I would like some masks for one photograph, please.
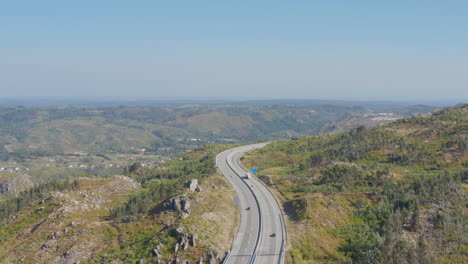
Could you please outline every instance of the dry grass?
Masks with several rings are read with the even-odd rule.
[[[4,227],[13,229],[23,222],[31,223],[24,230],[19,229],[19,233],[6,241],[0,248],[0,263],[51,263],[55,260],[59,260],[62,255],[66,254],[71,255],[75,254],[85,258],[99,251],[112,244],[107,241],[108,238],[103,230],[110,227],[110,223],[106,219],[109,214],[109,208],[117,204],[123,204],[130,192],[137,189],[137,185],[127,179],[116,177],[106,179],[90,178],[79,178],[82,185],[81,190],[62,193],[55,193],[51,198],[44,202],[39,201],[30,208],[24,211],[18,216],[18,220]],[[54,233],[59,234],[55,238]]]
[[[270,153],[266,154],[262,154],[261,149],[244,154],[242,161],[243,166],[247,168],[261,168],[260,175],[269,175],[275,183],[270,189],[280,202],[283,204],[289,199],[297,199],[299,198],[307,200],[307,215],[306,219],[298,221],[290,219],[285,220],[288,238],[287,253],[287,262],[300,264],[311,263],[315,263],[344,262],[346,258],[337,250],[343,242],[338,233],[338,229],[346,225],[349,220],[351,209],[348,199],[342,195],[324,195],[320,193],[310,194],[306,196],[302,194],[297,194],[293,195],[285,190],[284,181],[282,177],[289,170],[283,166],[269,166],[271,161],[281,159],[281,154],[277,154],[273,159]]]
[[[217,175],[211,177],[205,178],[202,183],[202,191],[196,195],[192,203],[193,211],[191,216],[187,219],[190,224],[188,227],[194,233],[201,235],[201,243],[221,253],[228,251],[231,246],[234,233],[237,229],[239,221],[239,208],[234,203],[235,192],[227,183],[223,176]]]

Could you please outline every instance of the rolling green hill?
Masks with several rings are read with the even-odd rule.
[[[0,160],[15,159],[19,160],[31,157],[58,155],[66,153],[83,152],[95,154],[118,153],[136,154],[142,152],[165,155],[174,155],[208,143],[237,143],[295,137],[300,135],[326,133],[350,128],[361,124],[376,125],[390,121],[378,117],[378,111],[362,107],[334,105],[301,105],[297,106],[284,104],[272,105],[207,105],[170,106],[96,107],[50,107],[46,108],[24,107],[0,107]],[[433,109],[429,107],[424,109],[409,109],[404,112],[401,107],[389,111],[399,111],[409,115]]]
[[[247,154],[242,161],[247,168],[259,168],[261,179],[268,183],[283,203],[285,212],[289,215],[288,230],[290,241],[288,256],[291,263],[314,263],[319,262],[344,263],[466,263],[468,259],[466,243],[466,197],[468,166],[468,104],[436,112],[431,117],[419,117],[405,118],[381,127],[370,129],[361,126],[347,132],[324,136],[309,136],[292,140],[274,141],[266,147]]]

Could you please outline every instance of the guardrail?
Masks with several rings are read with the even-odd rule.
[[[254,263],[256,258],[256,254],[254,252],[254,255],[252,257],[250,262],[249,263],[249,264],[253,264]]]
[[[283,217],[280,213],[279,218],[280,218],[280,222],[282,222],[282,227],[283,239],[282,239],[280,255],[279,260],[279,264],[284,264],[285,258],[285,244],[286,240],[285,239],[286,235],[284,221]]]
[[[222,264],[226,264],[230,257],[231,253],[231,252],[230,250],[224,259],[222,263]]]

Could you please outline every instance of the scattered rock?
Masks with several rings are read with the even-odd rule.
[[[185,235],[186,233],[186,227],[182,226],[180,227],[179,227],[176,229],[175,230],[177,237],[181,237]]]
[[[161,259],[163,256],[159,249],[155,248],[154,250],[153,248],[153,254],[157,259]]]
[[[53,198],[54,197],[50,196],[41,200],[40,204],[42,204],[47,201]]]
[[[62,234],[62,232],[60,231],[56,231],[58,232],[54,232],[49,235],[50,240],[51,239],[54,239],[59,238]]]
[[[207,254],[207,263],[210,264],[215,264],[220,262],[220,260],[218,254],[214,251],[209,251]]]
[[[168,228],[172,226],[172,222],[169,220],[165,221],[164,224],[165,228]]]
[[[198,239],[198,235],[196,234],[192,234],[194,235],[189,236],[189,242],[192,247],[195,247],[196,245],[196,240]]]
[[[180,247],[184,250],[185,250],[189,247],[189,243],[188,238],[187,236],[183,236],[181,239],[180,243]]]
[[[180,217],[181,219],[185,219],[190,215],[188,213],[183,212],[181,216]]]
[[[191,180],[185,184],[186,186],[187,187],[188,187],[191,192],[195,191],[198,186],[198,181],[197,179],[193,179]]]
[[[201,186],[197,186],[195,189],[195,191],[199,192],[203,191],[202,190]]]
[[[189,201],[184,199],[181,200],[182,211],[187,212],[185,213],[190,213],[190,209],[191,205]]]
[[[54,240],[50,240],[46,242],[42,247],[42,249],[47,249],[53,246],[54,244],[55,246],[56,241]]]
[[[155,247],[159,250],[160,250],[164,248],[164,245],[161,243],[157,243],[159,244]]]

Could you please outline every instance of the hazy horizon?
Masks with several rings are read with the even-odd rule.
[[[0,42],[0,98],[91,98],[95,97],[150,98],[220,98],[265,99],[269,100],[288,99],[430,102],[468,102],[468,1],[416,1],[409,3],[405,1],[380,2],[368,1],[334,3],[322,1],[289,3],[277,1],[267,1],[224,3],[217,1],[183,2],[167,2],[141,1],[134,3],[123,1],[85,1],[75,3],[59,1],[31,1],[27,4],[16,2],[5,3],[0,11]]]
[[[105,106],[161,106],[166,105],[170,106],[185,105],[220,105],[227,104],[250,105],[254,104],[263,105],[284,105],[286,104],[299,106],[308,105],[336,105],[359,106],[371,105],[376,106],[401,107],[418,105],[422,105],[440,107],[450,107],[468,102],[461,100],[357,100],[324,98],[320,99],[310,98],[254,98],[232,97],[144,97],[115,97],[110,96],[100,97],[29,97],[25,96],[21,97],[4,97],[0,96],[0,105],[9,106],[38,106],[42,107],[67,106],[94,106],[98,107]]]

